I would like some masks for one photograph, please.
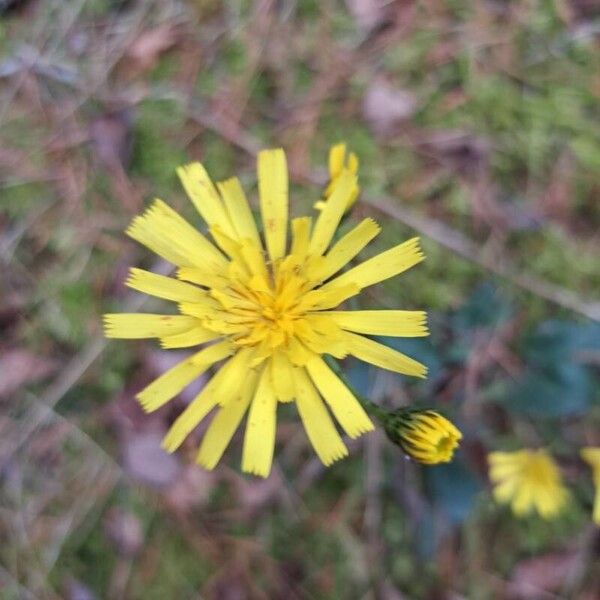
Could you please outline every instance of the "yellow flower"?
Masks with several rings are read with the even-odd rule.
[[[269,475],[274,450],[277,402],[295,402],[309,439],[325,466],[347,455],[347,449],[330,416],[330,410],[346,434],[353,438],[373,429],[373,424],[353,394],[336,375],[322,356],[328,354],[340,359],[349,354],[385,369],[424,378],[427,367],[403,354],[360,334],[415,337],[428,335],[424,311],[380,310],[333,310],[366,287],[406,271],[424,259],[416,237],[338,274],[379,233],[379,226],[369,217],[334,242],[334,234],[356,186],[356,177],[349,169],[341,169],[328,201],[313,223],[311,216],[291,219],[291,239],[288,244],[288,174],[285,153],[279,148],[258,153],[258,188],[266,251],[238,178],[229,179],[214,186],[202,165],[197,162],[177,169],[184,187],[208,227],[212,242],[159,199],[142,215],[135,218],[126,233],[177,267],[176,279],[133,268],[126,285],[136,290],[177,303],[179,315],[143,314],[105,314],[105,334],[112,338],[158,338],[163,348],[203,347],[160,377],[136,395],[146,412],[160,408],[214,364],[225,361],[211,380],[176,420],[162,442],[164,450],[175,451],[187,436],[215,407],[217,411],[200,446],[197,462],[209,470],[217,464],[247,411],[248,417],[243,449],[242,470],[263,476]]]
[[[522,516],[534,509],[545,519],[551,519],[557,516],[565,504],[568,498],[568,492],[563,484],[559,468],[549,453],[543,449],[537,450],[523,450],[512,452],[493,452],[488,455],[489,469],[489,476],[495,486],[494,495],[497,501],[501,503],[510,503],[513,511],[518,516]]]
[[[386,433],[390,440],[401,447],[405,453],[420,463],[429,464],[445,463],[450,462],[462,436],[461,432],[447,419],[437,412],[432,410],[401,409],[393,413],[388,414],[383,420]]]
[[[593,513],[593,519],[595,523],[600,525],[600,447],[586,447],[581,450],[581,457],[589,464],[592,469],[593,479],[594,485],[596,489]]]
[[[324,194],[326,200],[321,200],[315,203],[314,207],[319,210],[323,209],[327,200],[331,195],[335,187],[337,181],[343,172],[347,171],[356,176],[358,172],[359,162],[355,153],[350,152],[346,159],[346,143],[340,143],[331,147],[329,154],[329,162],[328,160],[330,180]],[[348,199],[345,209],[347,212],[354,204],[360,192],[360,189],[356,180]]]

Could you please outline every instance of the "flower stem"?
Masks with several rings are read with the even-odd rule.
[[[382,425],[384,425],[388,415],[387,411],[386,411],[371,401],[355,393],[355,396],[359,402],[370,416],[375,418]]]

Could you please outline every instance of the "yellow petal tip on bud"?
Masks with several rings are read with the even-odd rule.
[[[416,461],[425,464],[431,465],[450,462],[462,438],[462,434],[453,423],[437,412],[432,410],[425,410],[403,409],[390,414],[384,424],[387,436],[394,443],[400,446],[405,453]]]
[[[337,183],[345,172],[356,176],[358,172],[359,164],[358,158],[355,153],[351,152],[347,155],[346,144],[342,142],[331,147],[329,155],[329,172],[330,180],[324,192],[324,198],[316,202],[314,206],[315,210],[322,210],[332,194]],[[349,211],[356,201],[359,195],[360,191],[356,178],[352,186],[346,202],[345,212]]]

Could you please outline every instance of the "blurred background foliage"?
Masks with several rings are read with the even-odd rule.
[[[0,597],[5,598],[159,598],[366,598],[487,599],[598,598],[600,537],[590,521],[592,489],[589,473],[576,455],[582,445],[600,445],[598,367],[600,360],[598,228],[600,224],[600,8],[593,0],[482,1],[270,0],[0,0],[0,454],[1,498]],[[195,222],[173,170],[188,159],[202,160],[216,179],[238,174],[255,198],[254,154],[262,146],[283,145],[294,177],[292,212],[301,215],[320,196],[329,145],[344,139],[360,158],[362,195],[350,219],[371,215],[385,227],[371,253],[416,234],[421,235],[428,258],[423,265],[367,294],[364,306],[426,308],[431,316],[431,338],[392,342],[429,366],[430,378],[417,383],[349,361],[343,366],[359,391],[390,408],[415,403],[441,409],[458,423],[466,437],[454,464],[425,469],[408,461],[377,432],[351,447],[351,457],[327,470],[318,463],[288,406],[281,409],[276,468],[265,482],[238,473],[239,442],[214,473],[193,466],[196,437],[176,457],[161,453],[158,441],[181,405],[196,394],[202,381],[155,415],[143,415],[133,399],[135,392],[182,357],[180,352],[163,352],[149,342],[107,344],[100,332],[100,313],[159,306],[125,290],[123,282],[129,266],[166,267],[125,238],[122,230],[154,195],[161,196]],[[547,523],[534,516],[518,521],[491,500],[486,473],[486,452],[547,445],[560,461],[574,500],[559,520]]]

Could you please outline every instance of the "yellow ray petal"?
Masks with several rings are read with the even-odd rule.
[[[195,267],[182,267],[177,270],[176,275],[178,279],[194,283],[205,287],[214,288],[223,288],[228,286],[229,282],[225,275],[226,275],[228,266],[224,265],[219,273],[208,271],[208,270]]]
[[[199,325],[199,320],[191,316],[133,313],[120,313],[116,314],[107,314],[103,315],[105,337],[110,338],[137,339],[169,336],[185,332]]]
[[[245,263],[253,275],[259,278],[261,285],[268,289],[269,274],[260,247],[254,244],[242,244],[240,251]]]
[[[222,255],[204,236],[177,213],[161,200],[157,199],[143,215],[135,217],[126,232],[131,237],[171,263],[181,267],[199,267],[205,270],[218,271],[226,266],[226,260]]]
[[[582,458],[588,463],[592,470],[593,481],[596,489],[593,510],[593,521],[600,526],[600,447],[584,447],[580,452]]]
[[[534,501],[537,506],[537,509],[542,518],[549,520],[557,516],[569,496],[562,489],[554,494],[550,495],[538,492],[534,497]]]
[[[513,462],[501,462],[497,463],[492,460],[491,453],[488,457],[489,463],[489,476],[493,481],[497,481],[514,476],[516,474],[520,471],[521,467],[520,465]]]
[[[325,354],[329,354],[337,358],[342,359],[347,357],[348,352],[345,346],[343,338],[329,335],[322,332],[316,332],[313,337],[302,338],[302,340],[309,349],[313,352],[320,355]]]
[[[343,334],[343,342],[347,349],[348,353],[364,361],[389,370],[407,375],[425,378],[427,373],[427,368],[419,362],[389,347],[359,335],[344,331]]]
[[[338,178],[344,169],[353,174],[358,173],[359,162],[356,154],[351,152],[346,159],[346,145],[341,143],[331,147],[329,155],[329,168],[330,180],[325,190],[324,194],[326,199],[330,197],[337,183]],[[355,181],[348,199],[345,209],[347,211],[354,203],[360,191],[357,181]],[[316,202],[314,209],[322,210],[325,207],[327,200]]]
[[[293,337],[288,340],[284,350],[292,365],[299,366],[304,366],[312,357],[314,354],[295,337]]]
[[[600,491],[597,485],[597,488],[594,501],[592,517],[594,522],[598,525],[600,525]]]
[[[271,380],[271,384],[278,400],[283,402],[287,402],[293,400],[295,395],[295,390],[293,378],[293,368],[290,361],[284,352],[280,351],[274,351],[271,360],[269,363],[270,374]]]
[[[204,436],[196,459],[198,464],[211,471],[218,463],[241,421],[255,392],[257,375],[254,371],[250,371],[238,392],[225,406],[218,411]]]
[[[518,516],[523,516],[529,511],[534,503],[534,490],[532,486],[529,482],[521,482],[521,485],[518,487],[512,500],[512,508],[514,513]]]
[[[351,438],[355,438],[366,432],[374,429],[374,425],[362,407],[352,393],[320,356],[316,356],[305,365],[313,382],[331,409],[334,415],[344,430]]]
[[[329,172],[330,178],[333,179],[339,175],[342,170],[344,166],[345,157],[346,153],[346,143],[339,143],[334,145],[330,148],[328,160]]]
[[[182,348],[194,346],[213,340],[221,336],[221,334],[205,328],[201,326],[196,326],[188,331],[160,338],[161,347],[165,349]]]
[[[348,157],[347,166],[347,168],[351,171],[349,172],[355,173],[358,171],[359,163],[357,155],[353,152],[350,152]]]
[[[229,266],[230,270],[232,266],[239,268],[243,263],[240,251],[240,244],[235,239],[228,236],[222,231],[220,227],[214,225],[209,228],[209,232],[217,244],[227,256],[231,258],[233,262],[230,262]]]
[[[232,351],[230,342],[221,342],[200,351],[186,359],[164,373],[135,396],[137,398],[146,412],[150,412],[159,408],[169,401],[194,380],[207,370],[212,365],[230,355]]]
[[[257,165],[261,213],[267,250],[272,262],[284,256],[286,250],[288,207],[288,176],[286,158],[282,149],[260,151]]]
[[[184,187],[188,195],[196,208],[206,223],[210,227],[216,224],[228,237],[235,237],[235,232],[221,199],[211,180],[202,164],[196,162],[178,168],[177,172]]]
[[[318,217],[311,238],[309,246],[309,253],[313,255],[319,255],[323,254],[329,245],[344,213],[353,188],[356,184],[356,176],[345,169],[337,179],[332,193]]]
[[[355,257],[370,241],[376,237],[380,230],[379,226],[372,218],[367,218],[336,242],[327,254],[324,261],[317,263],[314,270],[311,269],[307,274],[310,279],[323,281],[327,279],[337,272]]]
[[[330,341],[340,341],[342,338],[343,332],[341,328],[336,324],[334,320],[329,318],[329,313],[327,312],[308,313],[303,319],[298,319],[297,322],[302,328],[305,321],[309,326],[309,329],[318,335],[326,336]]]
[[[196,303],[179,303],[178,308],[182,314],[196,317],[201,320],[204,320],[214,316],[216,310],[220,310],[220,305],[214,298],[209,296]]]
[[[337,307],[344,301],[354,295],[360,292],[360,288],[355,284],[350,284],[342,286],[330,286],[326,289],[324,287],[310,291],[303,295],[298,304],[298,310],[315,311],[325,310]]]
[[[261,244],[260,239],[252,213],[244,192],[238,179],[234,177],[222,182],[218,182],[217,186],[223,198],[228,215],[240,241],[246,239],[250,240],[257,248],[261,248]]]
[[[294,378],[297,392],[296,399],[296,404],[308,437],[315,451],[324,465],[328,466],[347,455],[348,451],[334,425],[332,420],[305,369],[301,368],[294,368]]]
[[[206,296],[206,292],[197,287],[172,278],[137,268],[131,268],[126,284],[129,287],[138,291],[157,297],[177,302],[196,302]]]
[[[307,253],[310,239],[310,234],[312,219],[309,217],[301,217],[297,218],[294,218],[291,223],[292,227],[292,241],[290,254],[295,255],[300,262],[304,259]]]
[[[600,485],[600,447],[585,447],[580,450],[580,454],[583,460],[587,462],[592,469],[593,477],[596,485]]]
[[[227,382],[223,384],[220,389],[222,396],[218,401],[221,406],[225,406],[238,391],[248,377],[251,370],[250,364],[254,356],[254,348],[241,348],[235,355],[222,369],[226,371],[227,377]]]
[[[276,421],[276,412],[277,402],[274,391],[270,383],[268,368],[263,368],[254,397],[252,401],[248,418],[243,448],[242,471],[265,477],[269,475],[272,463],[275,443]]]
[[[503,452],[498,451],[494,452],[490,452],[488,455],[488,461],[491,465],[504,464],[511,464],[517,467],[520,467],[521,459],[523,455],[523,451],[509,452]]]
[[[213,299],[217,300],[221,307],[227,311],[234,309],[238,304],[237,299],[228,293],[217,290],[211,290],[210,295]]]
[[[343,329],[363,334],[406,337],[419,337],[429,335],[427,324],[427,314],[423,311],[383,310],[367,310],[363,311],[331,311],[324,314]]]
[[[509,478],[504,480],[495,486],[493,490],[493,494],[496,500],[501,503],[508,503],[514,496],[519,484],[519,478]]]
[[[321,289],[325,290],[329,288],[353,283],[363,288],[400,274],[425,259],[419,245],[419,238],[414,238],[408,241],[365,261],[324,285]]]
[[[225,402],[235,395],[236,389],[228,379],[228,367],[235,358],[234,356],[220,368],[210,381],[174,422],[164,438],[161,445],[167,452],[174,452],[189,434],[214,407],[221,401]]]

